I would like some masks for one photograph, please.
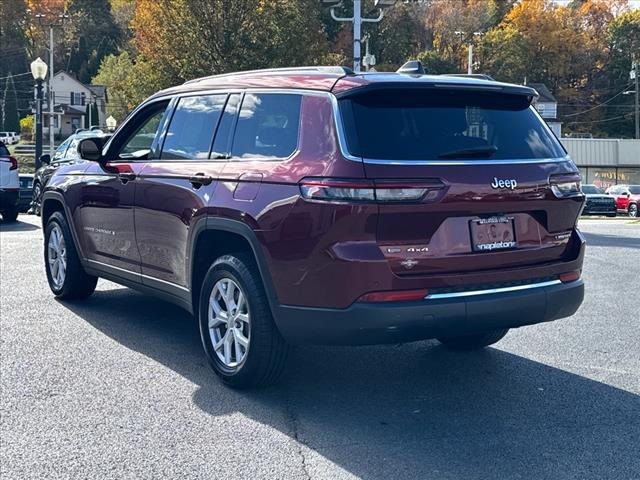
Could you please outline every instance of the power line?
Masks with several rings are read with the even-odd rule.
[[[579,124],[605,123],[612,121],[617,121],[619,120],[631,118],[630,115],[632,114],[625,114],[616,117],[612,117],[607,119],[588,121],[581,121],[567,122],[568,125]]]
[[[563,118],[566,118],[580,115],[594,110],[604,105],[605,105],[617,97],[625,92],[630,86],[630,84],[627,84],[624,89],[619,92],[612,97],[605,101],[589,109],[585,110],[584,111],[566,115],[563,116]]]

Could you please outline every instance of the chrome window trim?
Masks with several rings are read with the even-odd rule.
[[[478,296],[518,291],[546,287],[561,284],[562,282],[558,279],[548,281],[530,284],[507,287],[470,291],[435,294],[430,294],[425,297],[425,300],[446,299],[467,297]]]

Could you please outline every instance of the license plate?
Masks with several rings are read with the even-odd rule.
[[[497,216],[486,218],[476,219],[470,220],[470,225],[471,239],[473,251],[480,252],[487,252],[515,248],[517,244],[514,231],[514,222],[513,217]]]

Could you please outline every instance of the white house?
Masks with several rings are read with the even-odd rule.
[[[561,129],[562,123],[557,118],[557,100],[545,85],[541,83],[531,83],[527,85],[533,88],[538,92],[539,96],[534,102],[534,106],[540,115],[546,122],[557,137],[561,139]]]
[[[87,85],[82,83],[66,71],[59,71],[53,76],[52,83],[54,111],[53,126],[55,133],[63,137],[69,136],[79,128],[84,127],[84,117],[89,103],[93,102],[97,104],[98,119],[91,119],[91,125],[104,127],[106,118],[106,105],[108,101],[106,87],[98,85]],[[44,114],[44,135],[48,136],[49,122],[48,115]],[[48,113],[48,105],[43,105],[43,110]]]

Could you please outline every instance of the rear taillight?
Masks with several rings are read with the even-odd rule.
[[[577,174],[570,174],[552,175],[549,179],[551,189],[555,196],[559,198],[578,196],[582,195],[581,188],[581,175]]]
[[[412,301],[423,300],[428,294],[428,289],[421,289],[419,290],[389,291],[373,292],[368,293],[359,298],[357,302],[389,302]]]
[[[413,180],[409,181],[387,180],[362,180],[319,178],[306,178],[301,181],[300,190],[303,197],[311,200],[332,201],[344,201],[394,203],[411,202],[436,199],[440,190],[444,189],[444,184],[438,180]]]
[[[9,170],[16,170],[18,167],[18,163],[16,158],[12,156],[9,157],[10,162],[10,166]]]

